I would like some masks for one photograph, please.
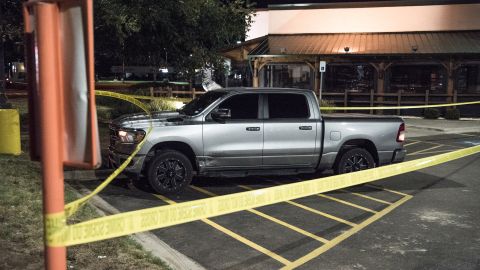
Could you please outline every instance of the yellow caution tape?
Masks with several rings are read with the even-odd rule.
[[[110,97],[120,99],[131,103],[137,106],[150,115],[150,111],[148,107],[143,103],[138,100],[137,97],[145,97],[143,96],[129,95],[117,93],[109,91],[107,91],[95,90],[95,94],[98,96]]]
[[[102,190],[120,174],[128,165],[136,154],[138,153],[145,142],[152,129],[152,124],[150,120],[149,126],[150,125],[143,140],[137,145],[135,149],[121,165],[111,174],[96,188],[89,194],[79,199],[69,203],[65,205],[65,213],[66,217],[70,217],[72,215],[83,205],[91,198]],[[100,91],[96,90],[96,95],[100,96],[111,97],[127,101],[137,106],[147,113],[151,120],[151,113],[147,106],[134,98],[130,97],[131,96],[105,91]]]
[[[45,215],[45,228],[44,232],[45,234],[45,238],[47,243],[55,239],[55,236],[57,232],[63,230],[66,226],[66,218],[65,213],[66,212],[62,211],[61,212],[48,214]]]
[[[473,101],[469,102],[465,102],[455,103],[443,104],[423,105],[401,106],[388,106],[366,107],[362,106],[348,107],[322,107],[321,110],[386,110],[409,109],[418,109],[427,108],[448,107],[459,106],[480,104],[480,101]],[[164,97],[155,97],[139,95],[131,95],[123,94],[124,96],[128,96],[137,99],[155,100],[156,99],[164,99]],[[102,92],[116,94],[112,92],[102,91],[97,91],[98,92]]]
[[[429,108],[446,107],[458,106],[469,105],[473,105],[480,104],[480,101],[474,101],[470,102],[464,102],[458,103],[442,104],[428,105],[406,106],[390,106],[368,107],[322,107],[319,109],[324,110],[380,110],[413,109]]]
[[[165,99],[165,97],[154,97],[150,96],[136,95],[128,95],[128,96],[138,99],[154,100],[159,99]]]
[[[47,246],[68,246],[97,241],[160,228],[231,213],[321,193],[369,182],[433,166],[480,152],[480,146],[471,147],[447,153],[410,161],[357,172],[333,176],[295,183],[210,198],[128,212],[99,218],[72,225],[64,226],[49,234],[47,241]]]

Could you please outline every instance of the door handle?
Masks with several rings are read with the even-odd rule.
[[[299,129],[302,130],[312,130],[312,126],[299,126]]]
[[[260,131],[260,127],[247,127],[246,130],[249,131]]]

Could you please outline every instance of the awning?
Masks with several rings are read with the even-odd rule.
[[[445,32],[410,32],[388,33],[346,33],[324,34],[292,34],[288,35],[272,34],[266,36],[261,39],[257,39],[260,43],[247,54],[249,56],[296,55],[344,55],[348,54],[357,55],[401,55],[424,54],[475,54],[480,55],[480,31],[447,31]]]
[[[267,36],[262,36],[264,37],[261,37],[246,41],[242,43],[236,44],[229,47],[221,50],[220,53],[221,54],[226,57],[235,61],[239,61],[247,59],[248,54],[262,42],[267,39]]]

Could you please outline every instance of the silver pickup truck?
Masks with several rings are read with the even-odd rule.
[[[126,115],[114,120],[110,126],[110,134],[109,161],[112,167],[116,167],[123,162],[145,136],[151,120],[153,128],[142,148],[124,171],[131,176],[140,179],[147,179],[154,190],[160,193],[172,193],[181,191],[189,185],[194,175],[235,177],[251,175],[278,175],[308,173],[332,168],[336,174],[352,172],[392,163],[403,161],[406,153],[403,144],[405,137],[405,126],[401,117],[346,114],[321,114],[316,96],[312,91],[295,89],[232,88],[210,91],[192,101],[176,112],[162,112],[154,113],[152,119],[143,114]]]

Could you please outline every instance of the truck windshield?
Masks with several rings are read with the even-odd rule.
[[[220,98],[224,96],[227,92],[223,91],[211,91],[213,92],[208,92],[193,100],[187,104],[181,109],[178,111],[181,113],[192,116],[200,113],[211,104]]]

